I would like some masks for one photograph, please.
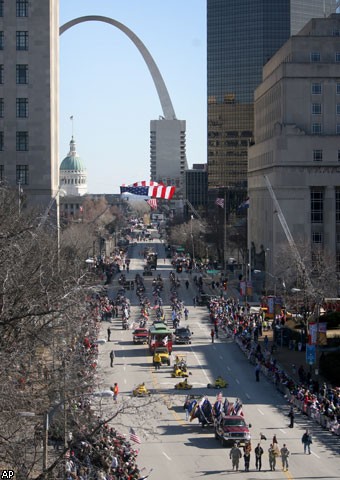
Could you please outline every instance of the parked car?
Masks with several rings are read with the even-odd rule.
[[[177,327],[175,331],[175,343],[180,344],[191,344],[191,339],[192,333],[189,328],[190,327]]]
[[[144,344],[148,343],[148,329],[144,328],[138,328],[133,331],[133,340],[134,344]]]
[[[251,441],[251,436],[249,428],[252,426],[247,424],[243,416],[233,415],[223,415],[220,419],[215,426],[215,438],[219,440],[223,446],[227,446],[232,447],[236,442],[240,446],[244,446],[246,442]]]

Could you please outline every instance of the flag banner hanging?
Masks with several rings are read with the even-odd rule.
[[[224,208],[224,198],[216,198],[215,203],[218,206],[222,208]]]
[[[141,181],[139,182],[135,182],[128,186],[135,186],[133,187],[140,186],[165,186],[163,185],[165,184],[152,181]]]
[[[157,186],[120,186],[120,193],[130,193],[136,195],[147,196],[155,198],[160,198],[170,200],[173,196],[175,192],[175,186],[167,186],[159,185]]]
[[[130,440],[136,443],[141,444],[141,440],[139,436],[136,434],[135,430],[131,427],[129,432],[130,434]]]

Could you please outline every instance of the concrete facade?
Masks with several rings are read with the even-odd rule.
[[[27,206],[45,207],[56,194],[58,189],[59,167],[59,84],[59,2],[52,0],[34,0],[18,2],[14,1],[4,2],[0,20],[0,30],[3,34],[3,44],[0,53],[0,63],[2,74],[0,89],[1,108],[0,129],[1,135],[0,168],[1,179],[5,184],[16,188],[20,183]]]
[[[304,253],[311,258],[314,251],[321,249],[335,264],[339,272],[340,268],[340,42],[340,15],[334,14],[328,18],[311,20],[298,35],[291,37],[263,68],[263,80],[255,92],[255,144],[248,150],[248,184],[250,201],[249,218],[250,241],[254,243],[257,251],[263,246],[269,252],[266,270],[272,274],[277,274],[280,261],[279,251],[285,246],[289,249],[288,244],[264,180],[264,174],[268,177],[296,244],[304,247]]]

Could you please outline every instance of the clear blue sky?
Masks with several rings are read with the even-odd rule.
[[[151,75],[138,50],[125,34],[113,26],[99,22],[88,22],[74,26],[60,37],[60,161],[67,155],[72,132],[70,116],[74,116],[74,132],[78,153],[86,164],[88,175],[89,193],[118,193],[120,184],[149,179],[149,152],[150,120],[157,119],[163,113]],[[157,64],[169,92],[177,118],[187,122],[187,156],[189,167],[194,163],[206,163],[206,0],[60,0],[60,25],[80,16],[91,15],[108,16],[124,24],[136,34],[144,44]]]

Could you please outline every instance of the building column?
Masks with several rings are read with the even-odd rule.
[[[323,220],[324,228],[324,250],[325,254],[329,254],[331,258],[335,260],[336,250],[336,224],[335,211],[336,213],[335,204],[335,188],[332,186],[326,186],[324,193],[324,222]]]

